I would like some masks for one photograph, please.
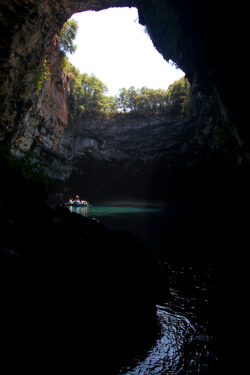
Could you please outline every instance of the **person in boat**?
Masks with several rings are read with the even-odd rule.
[[[73,199],[71,197],[69,200],[70,205],[71,204],[73,203]]]
[[[74,203],[80,203],[80,199],[78,195],[76,195],[75,198]]]

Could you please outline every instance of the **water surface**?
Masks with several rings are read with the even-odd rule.
[[[173,221],[174,212],[172,209],[155,207],[113,206],[89,206],[87,207],[70,207],[70,211],[79,213],[86,217],[94,218],[105,224],[108,229],[115,230],[127,230],[129,231],[144,241],[146,245],[150,246],[151,248],[158,249],[163,248],[167,242],[168,228],[172,219]]]
[[[120,369],[119,374],[129,375],[195,374],[204,372],[217,359],[213,344],[213,338],[210,331],[207,315],[208,305],[208,294],[211,281],[211,272],[210,265],[203,262],[202,267],[184,264],[176,258],[172,264],[168,257],[168,248],[169,234],[172,227],[178,225],[185,213],[177,208],[139,207],[105,206],[90,206],[86,208],[78,208],[72,207],[71,211],[80,213],[86,217],[93,218],[105,224],[107,228],[114,230],[128,230],[144,241],[146,245],[153,249],[162,267],[168,268],[170,284],[170,293],[166,297],[166,301],[157,306],[157,313],[161,334],[149,351],[141,357],[137,357],[128,365]],[[160,254],[165,254],[162,258]]]

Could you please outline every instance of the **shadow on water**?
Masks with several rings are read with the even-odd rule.
[[[120,206],[115,206],[99,206],[77,207],[69,207],[70,211],[78,213],[86,217],[98,220],[104,224],[108,229],[115,230],[126,230],[132,233],[139,238],[143,240],[146,245],[155,250],[165,249],[169,237],[169,233],[186,215],[182,208],[174,207],[163,208],[161,207],[156,207]]]
[[[165,298],[160,305],[157,305],[157,315],[160,331],[153,345],[135,358],[129,365],[125,365],[119,370],[118,374],[135,375],[190,374],[203,373],[216,362],[217,356],[212,333],[209,326],[208,310],[209,291],[211,287],[213,270],[211,265],[206,257],[194,263],[178,261],[171,246],[171,237],[172,227],[180,224],[186,217],[186,212],[179,208],[115,207],[103,207],[92,206],[85,208],[71,208],[71,211],[80,213],[84,216],[100,221],[111,230],[128,230],[143,240],[147,246],[153,248],[161,268],[166,270],[169,276],[170,286]],[[166,254],[167,246],[169,250]]]

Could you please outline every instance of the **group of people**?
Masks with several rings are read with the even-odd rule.
[[[88,202],[83,200],[80,200],[79,196],[77,195],[76,195],[74,200],[71,198],[69,199],[69,203],[72,204],[74,203],[79,204],[84,204],[88,205]]]

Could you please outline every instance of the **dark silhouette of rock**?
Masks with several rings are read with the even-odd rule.
[[[53,209],[48,208],[43,201],[29,193],[31,209],[28,201],[20,206],[16,204],[12,206],[12,210],[1,211],[0,273],[1,277],[1,322],[3,326],[1,337],[4,343],[2,350],[5,356],[10,356],[11,365],[35,368],[51,366],[56,369],[71,368],[85,369],[92,366],[91,373],[96,374],[107,366],[110,372],[139,350],[150,344],[157,334],[156,305],[161,299],[161,289],[166,295],[168,288],[167,278],[163,277],[151,250],[146,247],[143,242],[127,232],[114,232],[106,229],[101,223],[74,213],[61,205]],[[37,185],[30,181],[23,188],[30,187],[29,192]],[[23,191],[20,183],[17,198]]]

